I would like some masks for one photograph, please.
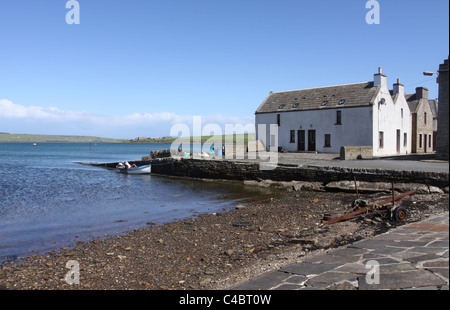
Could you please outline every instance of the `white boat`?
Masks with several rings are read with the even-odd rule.
[[[151,172],[151,165],[144,165],[144,166],[128,168],[126,167],[116,167],[116,172],[126,174],[150,174]]]

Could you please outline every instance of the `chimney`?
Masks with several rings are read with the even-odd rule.
[[[374,75],[374,87],[376,87],[380,86],[386,89],[387,89],[387,77],[382,72],[382,67],[379,67],[378,69],[378,73]]]
[[[429,90],[427,88],[423,87],[417,87],[416,90],[416,99],[428,99],[428,94]]]
[[[400,83],[400,79],[397,79],[397,83],[393,85],[393,96],[396,96],[398,93],[400,96],[404,95],[404,85]]]

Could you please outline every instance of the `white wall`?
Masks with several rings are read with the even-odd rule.
[[[255,120],[257,124],[265,124],[268,129],[270,124],[277,124],[277,114],[280,114],[280,127],[278,128],[279,134],[278,142],[281,147],[289,151],[298,151],[298,130],[305,130],[305,150],[308,151],[308,130],[316,130],[316,151],[322,153],[339,153],[341,146],[372,145],[372,137],[371,106],[366,107],[333,109],[301,111],[278,113],[256,114]],[[331,134],[331,147],[325,147],[325,134]],[[290,131],[295,129],[295,143],[290,143]],[[341,125],[336,124],[337,118],[337,111],[341,111]],[[266,133],[266,141],[270,141],[269,133],[267,128]],[[263,138],[258,136],[258,140]]]
[[[411,126],[412,122],[412,119],[409,107],[406,100],[403,91],[400,95],[395,97],[394,106],[395,104],[395,122],[397,125],[397,129],[401,130],[400,153],[398,154],[410,154],[412,145],[411,146],[412,130]],[[405,132],[407,137],[406,142],[406,147],[404,141],[404,136]]]
[[[374,102],[373,111],[373,126],[374,156],[386,156],[410,153],[411,147],[410,139],[411,137],[411,117],[408,106],[403,94],[397,98],[395,104],[388,89],[383,84]],[[382,131],[384,136],[383,148],[379,146],[379,132]],[[397,152],[397,130],[400,130],[400,152]],[[404,133],[407,133],[407,144],[404,148]],[[383,98],[384,100],[385,104],[379,104]],[[403,109],[403,119],[401,116],[401,109]]]

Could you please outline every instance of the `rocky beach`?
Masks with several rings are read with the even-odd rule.
[[[278,195],[262,200],[236,206],[233,210],[201,215],[161,225],[149,222],[147,227],[117,236],[100,236],[88,242],[79,242],[60,250],[41,255],[32,255],[19,261],[5,262],[0,268],[0,288],[10,290],[53,290],[57,289],[94,290],[200,290],[208,289],[220,290],[229,288],[258,275],[298,261],[332,248],[379,234],[399,225],[414,222],[444,211],[448,211],[448,193],[418,194],[406,198],[402,204],[409,213],[405,222],[394,222],[375,216],[369,216],[329,225],[322,225],[324,217],[345,214],[357,194],[342,191],[282,190]],[[79,283],[69,284],[66,277],[70,271],[69,261],[76,261],[79,266]],[[360,196],[371,200],[386,197],[387,193],[367,193]]]

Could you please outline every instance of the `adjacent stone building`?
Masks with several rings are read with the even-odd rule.
[[[439,70],[439,87],[438,110],[438,119],[437,148],[437,157],[444,159],[449,159],[449,69],[448,58],[440,65]]]
[[[411,128],[411,153],[433,153],[433,113],[428,96],[429,90],[424,87],[418,87],[415,94],[407,94],[406,99],[410,109],[412,119]]]

